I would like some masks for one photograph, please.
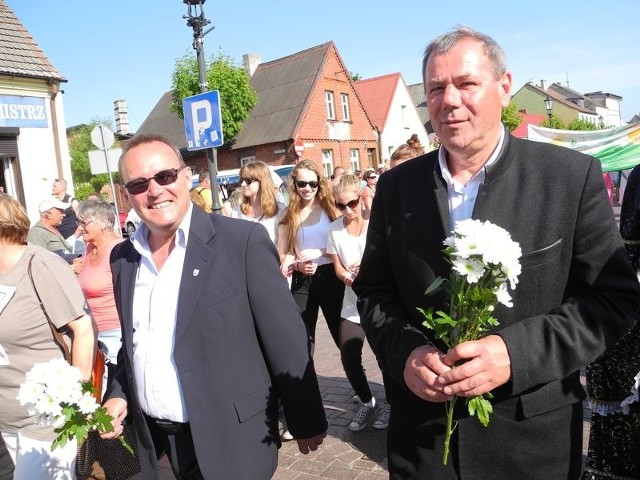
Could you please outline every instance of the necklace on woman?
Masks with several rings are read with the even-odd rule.
[[[359,237],[362,233],[364,225],[364,220],[360,218],[360,227],[357,235],[356,235],[349,230],[349,228],[355,221],[356,220],[353,221],[348,224],[346,222],[346,217],[344,220],[344,225],[346,229],[348,234],[357,237]]]
[[[99,254],[98,255],[98,250],[97,246],[94,245],[94,247],[89,254],[89,258],[92,263],[96,262],[98,258]]]

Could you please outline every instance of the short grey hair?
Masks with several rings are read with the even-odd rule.
[[[85,200],[79,203],[78,208],[77,216],[80,221],[104,222],[107,229],[113,230],[115,226],[115,208],[108,202],[101,200]]]
[[[494,78],[497,80],[507,71],[507,65],[506,56],[501,46],[491,37],[464,25],[459,25],[451,31],[437,37],[430,42],[425,49],[422,66],[423,84],[426,80],[425,75],[427,63],[431,55],[440,55],[448,53],[456,44],[465,39],[470,39],[475,40],[483,44],[486,55],[493,67]]]

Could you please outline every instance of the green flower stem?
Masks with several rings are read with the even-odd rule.
[[[122,445],[131,455],[135,456],[134,450],[132,448],[126,441],[124,437],[122,435],[118,437],[118,439]]]
[[[453,414],[455,407],[456,402],[458,397],[454,396],[452,400],[446,402],[445,406],[446,408],[447,421],[446,434],[444,443],[443,460],[443,465],[447,465],[448,458],[450,449],[450,443],[452,434],[456,427],[458,422],[453,420]]]

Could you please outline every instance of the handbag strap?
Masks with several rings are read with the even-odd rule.
[[[61,349],[65,359],[67,362],[71,363],[71,353],[61,333],[60,333],[52,322],[47,312],[36,287],[33,279],[32,272],[32,264],[35,254],[31,256],[28,265],[28,275],[32,284],[35,293],[39,303],[44,315],[47,320],[52,332],[55,342],[59,347]]]

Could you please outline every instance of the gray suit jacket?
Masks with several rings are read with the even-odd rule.
[[[326,431],[327,424],[313,364],[308,352],[305,329],[298,309],[279,269],[277,252],[262,225],[208,214],[194,206],[179,292],[174,357],[182,385],[198,462],[205,478],[249,480],[270,478],[277,465],[277,449],[280,443],[277,425],[277,398],[281,398],[290,432],[298,438],[308,438]],[[130,242],[124,242],[114,249],[111,257],[116,303],[122,321],[123,339],[113,386],[106,396],[126,398],[137,429],[143,479],[157,478],[155,453],[143,415],[138,406],[132,367],[133,347],[132,307],[135,279],[140,257]]]
[[[522,273],[513,295],[513,308],[496,307],[495,315],[501,324],[494,331],[504,339],[511,359],[512,376],[509,382],[494,391],[494,411],[487,429],[467,414],[464,402],[458,402],[460,421],[452,441],[453,459],[445,469],[441,465],[444,405],[422,401],[410,393],[403,382],[403,368],[410,351],[434,338],[432,332],[425,329],[416,307],[448,308],[444,295],[427,296],[423,293],[437,276],[449,277],[449,265],[444,261],[442,241],[451,233],[447,189],[438,165],[436,151],[396,167],[380,176],[368,232],[368,241],[354,289],[358,295],[363,328],[373,349],[392,378],[392,413],[389,443],[390,467],[412,472],[419,478],[458,478],[456,470],[476,479],[578,478],[581,458],[581,401],[585,395],[579,379],[579,369],[599,356],[631,326],[640,296],[637,278],[628,263],[604,187],[599,162],[577,152],[547,144],[525,141],[508,136],[497,161],[488,168],[476,200],[472,218],[490,221],[508,230],[522,248]],[[414,454],[428,460],[417,467]],[[392,478],[415,478],[411,474]]]

